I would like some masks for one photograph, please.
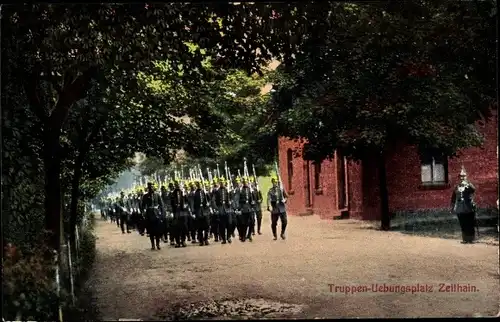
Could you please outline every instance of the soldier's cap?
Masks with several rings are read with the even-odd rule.
[[[255,182],[255,178],[252,176],[249,178],[250,182]]]
[[[273,181],[277,181],[279,179],[275,176],[274,176],[270,179]]]
[[[235,181],[239,183],[240,182],[240,178],[238,177],[236,177]]]
[[[217,180],[220,182],[225,182],[225,178],[223,177],[221,177]]]
[[[120,194],[125,194],[125,192],[123,191],[121,191]]]
[[[248,182],[248,178],[247,177],[243,177],[242,180],[242,182]]]

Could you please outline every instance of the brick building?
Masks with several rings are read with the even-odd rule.
[[[410,210],[446,208],[450,205],[452,189],[457,182],[459,173],[463,163],[471,181],[477,188],[476,199],[479,208],[496,207],[498,196],[498,158],[497,154],[498,144],[497,133],[498,129],[497,110],[487,122],[478,122],[478,126],[485,137],[484,145],[480,148],[470,148],[460,152],[457,158],[445,159],[430,155],[421,157],[414,146],[401,146],[388,156],[386,166],[390,212]],[[351,218],[367,220],[380,219],[380,196],[376,165],[365,162],[352,162],[337,154],[332,161],[326,160],[317,165],[310,161],[305,161],[300,156],[295,156],[295,150],[301,148],[303,142],[279,138],[279,165],[284,188],[289,193],[288,212],[292,215],[314,213],[325,219],[331,219],[336,216],[347,215]]]

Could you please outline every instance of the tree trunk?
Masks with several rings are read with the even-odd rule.
[[[44,159],[45,181],[45,227],[48,233],[47,240],[48,246],[56,252],[55,258],[59,267],[60,265],[61,233],[61,204],[62,200],[61,193],[61,181],[60,177],[61,173],[60,145],[59,141],[60,135],[60,131],[51,130],[47,126],[44,135]],[[59,301],[55,301],[52,309],[54,322],[59,320]],[[52,258],[55,255],[50,254]]]
[[[61,195],[61,181],[60,177],[61,173],[60,145],[59,141],[60,137],[60,131],[56,131],[46,128],[47,131],[44,136],[44,159],[45,181],[45,228],[49,231],[48,246],[59,252],[61,242],[60,238],[61,222],[61,204],[62,200]]]
[[[378,171],[379,179],[380,198],[381,204],[381,229],[385,231],[390,231],[390,223],[389,202],[387,184],[386,160],[384,154],[381,154],[379,157]]]
[[[80,180],[82,175],[83,153],[79,152],[77,158],[75,162],[72,181],[71,188],[71,200],[70,209],[69,230],[70,244],[73,249],[70,249],[74,255],[76,251],[76,236],[75,231],[77,224],[77,218],[79,195],[79,190]]]

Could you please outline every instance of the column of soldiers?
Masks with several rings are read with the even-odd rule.
[[[240,242],[252,241],[256,234],[262,235],[262,207],[263,197],[255,178],[251,176],[236,177],[232,180],[227,180],[221,176],[210,181],[201,179],[183,180],[176,179],[168,183],[168,188],[163,184],[158,192],[158,183],[148,183],[144,190],[140,187],[136,187],[135,193],[122,191],[119,196],[113,199],[109,198],[104,204],[103,217],[108,218],[120,228],[123,234],[130,233],[132,229],[136,229],[140,235],[147,235],[150,240],[152,250],[161,249],[160,240],[176,248],[186,247],[188,242],[202,246],[209,245],[210,238],[222,244],[231,244],[237,232]],[[285,205],[287,196],[281,186],[277,177],[272,177],[273,187],[267,192],[267,210],[271,212],[271,224],[274,240],[277,240],[277,224],[281,219],[281,232],[280,236],[284,241],[287,223],[287,217]]]

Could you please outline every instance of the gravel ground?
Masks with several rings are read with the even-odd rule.
[[[161,250],[150,251],[149,239],[136,233],[123,235],[116,225],[98,220],[97,227],[97,261],[89,284],[101,319],[109,320],[128,319],[159,320],[172,319],[313,318],[358,317],[420,317],[495,316],[499,311],[499,267],[498,244],[482,243],[463,245],[457,240],[407,235],[397,232],[385,232],[363,229],[361,223],[353,221],[324,221],[315,216],[289,218],[288,240],[272,241],[268,217],[263,220],[263,235],[255,237],[253,243],[236,241],[226,245],[212,242],[210,246],[189,245],[183,249],[172,248],[166,244]],[[419,285],[424,288],[418,293],[384,292],[372,292],[373,284],[384,285]],[[469,284],[476,288],[475,292],[444,292],[439,288],[442,283],[451,284],[456,283]],[[360,286],[355,294],[346,294],[348,286]]]

